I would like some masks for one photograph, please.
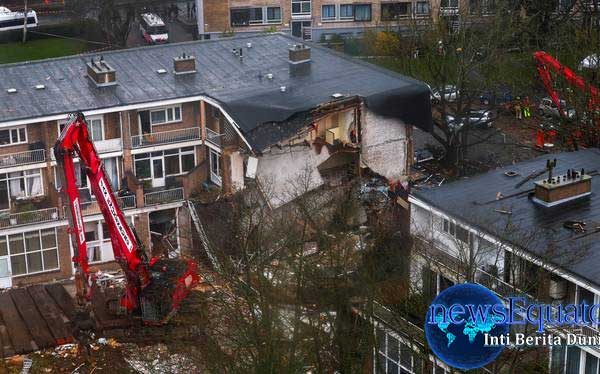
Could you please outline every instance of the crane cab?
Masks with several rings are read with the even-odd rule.
[[[140,30],[145,41],[149,44],[158,44],[167,43],[169,39],[168,30],[163,20],[157,15],[153,13],[143,13],[140,17]]]

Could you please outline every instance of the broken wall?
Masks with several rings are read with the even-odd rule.
[[[386,178],[391,182],[406,182],[408,178],[409,165],[410,159],[408,155],[411,147],[410,128],[398,119],[380,116],[363,107],[361,124],[361,158],[362,164],[370,169],[374,172]]]

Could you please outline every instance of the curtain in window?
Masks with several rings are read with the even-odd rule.
[[[102,124],[101,120],[92,120],[90,123],[91,130],[91,134],[90,134],[93,141],[96,141],[103,140],[102,128]]]
[[[9,185],[10,193],[11,198],[24,197],[25,195],[25,188],[24,183],[21,172],[17,172],[15,173],[11,173],[9,174],[9,178],[14,178],[9,181]]]
[[[27,189],[29,193],[29,196],[37,196],[43,194],[42,189],[41,176],[38,174],[39,175],[35,175],[27,177]]]
[[[322,18],[325,19],[331,19],[335,18],[335,5],[324,5],[322,8]]]
[[[109,179],[111,186],[113,190],[117,190],[118,188],[118,174],[116,158],[109,158],[103,160],[105,171],[108,179]]]
[[[355,20],[362,21],[370,21],[371,19],[371,6],[369,5],[356,5],[354,9],[355,15]]]

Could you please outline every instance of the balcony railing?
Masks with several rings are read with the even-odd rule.
[[[222,143],[222,138],[225,134],[220,134],[208,128],[206,128],[206,133],[207,137],[206,140],[215,145],[219,147],[221,147]]]
[[[0,156],[0,168],[5,168],[23,165],[28,164],[44,162],[46,159],[46,151],[43,149],[34,150],[9,154]]]
[[[120,138],[113,138],[115,139],[110,139],[98,141],[95,141],[94,144],[98,153],[102,154],[104,153],[117,152],[122,151],[122,139]]]
[[[96,214],[101,214],[101,210],[98,204],[97,200],[89,200],[91,201],[80,202],[80,209],[83,216],[95,215]],[[135,195],[129,195],[131,196],[116,197],[117,203],[122,210],[126,210],[136,208],[136,202]],[[66,216],[68,210],[68,206],[64,206]]]
[[[131,138],[133,148],[139,148],[173,143],[189,141],[201,140],[200,127],[193,127],[184,129],[138,135],[133,135]]]
[[[157,205],[165,203],[175,202],[184,200],[184,191],[182,187],[178,188],[153,192],[149,192],[144,195],[144,202],[145,206]]]
[[[54,207],[54,208],[43,209],[18,213],[0,212],[0,228],[5,228],[49,222],[56,221],[58,218],[58,209]]]

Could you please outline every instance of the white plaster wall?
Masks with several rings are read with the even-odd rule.
[[[237,191],[238,190],[242,190],[244,187],[244,158],[241,153],[236,151],[236,152],[231,153],[230,158],[231,181],[233,189]]]
[[[407,154],[409,147],[409,142],[408,133],[406,125],[397,119],[379,116],[372,112],[363,106],[361,132],[362,139],[361,146],[361,154],[363,163],[373,171],[385,177],[391,182],[395,182],[399,181],[404,182],[408,180],[407,159]]]
[[[317,154],[313,147],[305,146],[284,146],[281,150],[273,147],[271,151],[262,155],[258,158],[257,177],[267,198],[273,208],[286,204],[302,194],[320,187],[324,182],[320,174],[317,169],[317,166],[329,158],[330,154],[325,146],[322,147],[320,154]]]

